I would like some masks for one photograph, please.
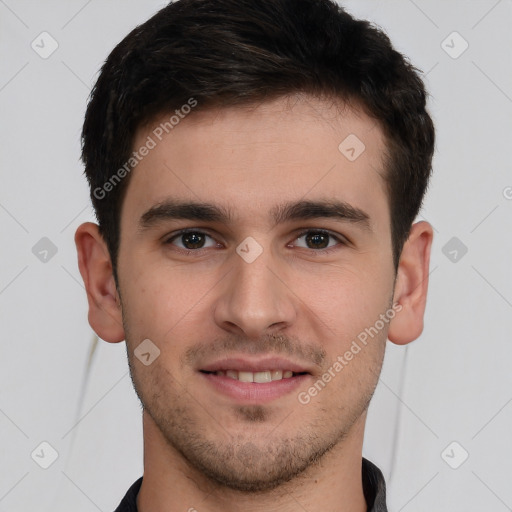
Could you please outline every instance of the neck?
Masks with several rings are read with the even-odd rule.
[[[183,456],[167,443],[150,416],[144,411],[143,416],[144,438],[144,478],[137,500],[138,512],[237,512],[241,510],[245,512],[266,512],[270,510],[282,512],[294,511],[303,509],[309,512],[318,512],[328,510],[339,512],[366,512],[367,508],[362,486],[362,446],[366,413],[354,424],[349,434],[320,459],[315,465],[311,466],[299,476],[270,491],[251,493],[226,488],[208,478],[198,470],[190,466]]]

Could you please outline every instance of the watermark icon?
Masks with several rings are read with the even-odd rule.
[[[338,149],[350,162],[354,161],[364,152],[366,148],[364,143],[354,134],[350,134],[339,144]]]
[[[508,200],[512,200],[512,186],[508,186],[503,189],[503,194],[504,198]]]
[[[47,469],[56,461],[59,456],[57,451],[49,442],[43,441],[33,450],[31,454],[31,458],[43,469]]]
[[[131,157],[100,187],[96,187],[93,192],[94,197],[99,200],[103,199],[149,154],[151,150],[155,148],[159,142],[163,139],[164,135],[170,133],[192,110],[198,104],[197,100],[192,97],[171,115],[168,120],[162,122],[152,130],[152,134],[147,137],[145,142],[135,151],[133,151]]]
[[[32,248],[32,252],[42,263],[46,263],[52,259],[58,251],[57,247],[48,237],[42,237]]]
[[[304,405],[309,404],[312,398],[318,395],[332,379],[336,377],[349,363],[368,343],[368,337],[373,339],[404,307],[400,304],[395,302],[392,307],[378,317],[373,326],[366,328],[357,335],[357,340],[353,340],[349,349],[342,355],[338,355],[336,360],[308,390],[300,392],[297,397],[299,402]],[[358,341],[364,346],[362,347],[358,342]]]
[[[134,351],[134,355],[146,366],[148,366],[154,362],[158,358],[160,354],[160,349],[149,339],[145,339],[136,347]]]
[[[43,30],[31,43],[31,48],[43,59],[47,59],[58,49],[59,45],[57,41],[47,32]]]
[[[252,237],[247,237],[237,246],[236,251],[242,259],[248,263],[252,263],[262,254],[263,250],[262,246]]]
[[[441,48],[453,59],[457,59],[469,48],[469,44],[458,31],[452,31],[441,43]]]
[[[457,469],[469,458],[469,454],[465,448],[461,444],[456,441],[452,441],[441,453],[441,458],[453,469]]]
[[[468,251],[468,247],[459,239],[456,237],[452,237],[442,248],[443,253],[452,263],[456,263],[460,261]]]

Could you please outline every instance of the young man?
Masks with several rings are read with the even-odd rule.
[[[408,344],[422,333],[433,228],[426,222],[414,223],[430,177],[434,140],[434,125],[425,109],[426,93],[417,72],[378,29],[352,17],[330,0],[177,0],[132,31],[109,55],[92,93],[83,128],[83,159],[99,224],[85,223],[75,233],[79,264],[89,299],[89,323],[101,338],[113,344],[125,340],[132,381],[143,406],[144,474],[130,489],[117,510],[145,512],[271,510],[359,512],[386,512],[385,482],[379,469],[361,456],[367,410],[379,378],[387,339],[397,344]]]

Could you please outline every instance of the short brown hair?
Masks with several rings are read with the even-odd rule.
[[[357,20],[331,0],[178,0],[168,5],[128,34],[108,56],[90,96],[82,132],[82,156],[101,233],[107,244],[111,256],[115,279],[120,233],[120,214],[124,193],[129,182],[129,173],[115,186],[103,188],[130,159],[135,131],[157,116],[181,107],[193,97],[198,109],[247,104],[299,92],[354,101],[379,123],[389,144],[385,160],[385,177],[389,198],[393,254],[395,269],[412,224],[419,211],[429,181],[434,145],[434,125],[426,109],[426,92],[418,71],[404,56],[394,49],[385,33],[365,20]]]

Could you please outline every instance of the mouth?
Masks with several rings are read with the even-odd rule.
[[[236,380],[242,382],[257,383],[262,384],[292,378],[301,375],[307,375],[309,372],[294,372],[290,370],[284,370],[280,369],[274,370],[267,370],[254,372],[231,369],[225,369],[227,370],[208,371],[200,370],[202,373],[224,377]]]
[[[307,367],[281,358],[268,358],[258,361],[241,358],[229,358],[202,367],[198,372],[203,378],[209,389],[213,391],[234,400],[239,403],[260,403],[278,399],[296,390],[299,386],[303,386],[312,375]]]

